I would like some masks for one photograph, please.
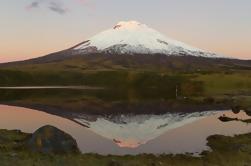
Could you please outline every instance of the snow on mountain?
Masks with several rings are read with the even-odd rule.
[[[217,55],[185,44],[167,37],[166,37],[157,31],[151,28],[144,24],[142,24],[136,21],[129,21],[125,22],[120,22],[112,28],[98,34],[94,36],[88,40],[81,43],[71,48],[75,51],[79,51],[81,53],[86,53],[101,52],[121,54],[155,54],[178,55],[189,55],[198,56],[213,57],[217,57]]]
[[[82,115],[73,119],[81,124],[88,127],[92,131],[97,134],[114,141],[118,146],[122,147],[135,148],[143,144],[147,143],[147,142],[156,138],[168,131],[185,125],[196,121],[211,115],[218,113],[217,111],[208,111],[204,112],[184,113],[167,113],[163,115],[132,115],[134,116],[126,115],[119,115],[111,117],[91,117]]]

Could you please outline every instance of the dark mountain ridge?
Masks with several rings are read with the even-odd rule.
[[[20,67],[28,65],[37,65],[53,63],[60,63],[74,60],[75,58],[78,62],[76,63],[81,63],[81,61],[85,63],[90,64],[102,66],[108,66],[104,64],[109,62],[111,69],[113,65],[120,66],[124,68],[141,68],[143,69],[148,67],[155,68],[185,70],[198,70],[225,69],[230,69],[251,70],[251,60],[245,60],[225,58],[212,58],[192,56],[183,54],[184,55],[174,55],[152,54],[154,55],[146,54],[129,54],[119,55],[108,53],[100,53],[80,54],[76,50],[75,52],[70,49],[57,52],[41,57],[20,61],[5,63],[0,64],[0,68]]]

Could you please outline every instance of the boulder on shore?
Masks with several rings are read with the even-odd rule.
[[[80,152],[78,148],[76,140],[71,136],[55,127],[48,125],[40,128],[33,133],[29,141],[28,142],[28,148],[33,151],[35,152],[48,153],[64,154],[67,153],[78,153]]]

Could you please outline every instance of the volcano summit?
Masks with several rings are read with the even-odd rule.
[[[126,21],[128,22],[121,21],[112,28],[102,32],[79,44],[71,48],[71,50],[80,54],[93,53],[98,53],[123,54],[153,54],[176,55],[188,55],[208,57],[217,57],[215,54],[198,49],[183,43],[164,36],[160,33],[144,24],[142,24],[136,21]]]

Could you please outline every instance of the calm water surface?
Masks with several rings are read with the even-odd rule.
[[[142,115],[127,115],[119,114],[112,116],[102,116],[82,114],[75,114],[69,118],[62,117],[31,109],[4,105],[0,105],[0,128],[5,129],[19,129],[25,132],[33,132],[41,126],[49,124],[57,127],[73,136],[77,140],[79,147],[83,153],[116,154],[115,155],[150,153],[158,154],[167,153],[184,153],[188,152],[195,153],[208,149],[206,138],[211,135],[216,134],[221,134],[231,136],[235,134],[239,134],[251,132],[251,125],[240,122],[230,122],[224,123],[218,120],[218,117],[224,114],[228,116],[246,119],[251,118],[244,112],[242,112],[235,114],[230,111],[190,112],[192,113],[166,113],[162,115],[140,114]]]

